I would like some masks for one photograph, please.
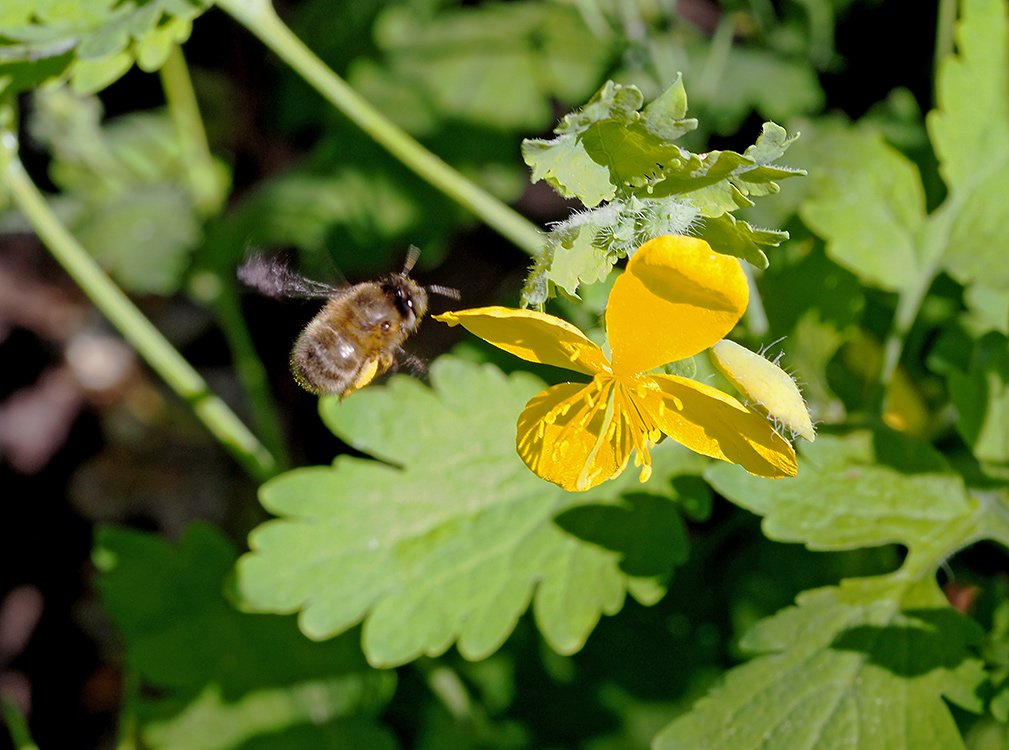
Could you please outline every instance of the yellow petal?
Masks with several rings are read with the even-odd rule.
[[[748,300],[748,289],[745,276],[737,258],[717,253],[702,239],[680,236],[664,236],[651,240],[640,247],[629,262],[625,271],[616,281],[609,297],[606,320],[614,373],[620,375],[644,372],[660,365],[697,354],[724,337],[735,325],[745,311]]]
[[[519,418],[516,444],[518,453],[529,468],[540,477],[570,491],[584,491],[618,475],[625,469],[634,445],[627,427],[627,415],[614,406],[614,380],[602,377],[587,385],[567,383],[550,387],[531,399]]]
[[[443,313],[432,317],[451,326],[461,325],[472,333],[497,347],[528,361],[551,365],[587,374],[610,371],[609,364],[599,347],[574,326],[560,318],[536,311],[494,306]]]
[[[654,375],[643,379],[643,384],[635,390],[635,397],[640,408],[646,411],[663,432],[686,447],[700,454],[738,464],[752,474],[774,478],[795,476],[797,472],[796,456],[791,445],[777,433],[764,417],[723,392],[688,378],[666,375]]]
[[[711,359],[717,368],[748,401],[793,434],[798,435],[811,442],[815,440],[815,432],[804,400],[794,380],[776,364],[730,340],[724,340],[715,344],[709,351]]]

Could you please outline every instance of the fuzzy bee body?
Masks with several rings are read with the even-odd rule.
[[[308,391],[319,394],[346,396],[366,385],[391,367],[402,344],[417,328],[427,309],[427,292],[408,277],[394,276],[379,281],[357,284],[327,302],[296,340],[291,356],[292,371],[297,382]]]
[[[315,394],[345,397],[365,386],[393,366],[405,340],[416,331],[428,307],[428,290],[458,299],[456,290],[438,286],[422,287],[408,276],[417,256],[416,248],[412,248],[403,271],[374,281],[339,287],[333,287],[301,277],[277,261],[255,256],[246,261],[237,274],[246,285],[272,297],[327,297],[325,305],[296,339],[290,358],[292,374],[300,386]]]

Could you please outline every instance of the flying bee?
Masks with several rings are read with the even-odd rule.
[[[346,397],[384,373],[394,364],[405,340],[416,331],[428,307],[428,292],[459,300],[458,290],[438,285],[421,286],[408,276],[421,252],[411,245],[402,272],[385,276],[375,281],[337,287],[306,278],[296,273],[280,261],[256,255],[249,257],[238,270],[238,279],[247,286],[271,297],[326,298],[327,302],[296,339],[290,358],[291,372],[299,385],[313,394]]]

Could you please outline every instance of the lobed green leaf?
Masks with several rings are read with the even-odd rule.
[[[495,368],[441,357],[431,369],[432,389],[408,377],[394,376],[386,387],[370,387],[344,401],[322,400],[322,415],[337,436],[380,461],[338,457],[333,466],[292,471],[264,485],[261,498],[266,508],[281,518],[258,527],[250,537],[251,552],[238,563],[239,585],[246,605],[261,612],[300,612],[301,628],[314,639],[329,638],[364,620],[363,645],[371,664],[398,665],[424,654],[438,655],[455,643],[467,659],[484,658],[502,644],[531,602],[545,641],[562,654],[579,650],[601,615],[619,612],[627,593],[648,604],[660,598],[674,566],[685,558],[685,536],[675,504],[648,492],[671,493],[670,478],[698,465],[696,457],[671,444],[655,450],[655,474],[644,488],[630,472],[592,493],[570,494],[537,478],[523,465],[514,450],[516,417],[543,383],[524,373],[506,377]]]
[[[187,180],[187,169],[176,129],[165,111],[136,112],[102,123],[102,106],[96,97],[75,95],[63,86],[35,92],[35,106],[29,124],[32,135],[51,150],[50,178],[63,191],[51,200],[68,225],[89,252],[127,289],[140,293],[170,294],[178,288],[193,250],[202,237],[201,218]],[[219,164],[214,189],[222,201],[228,182],[227,171]],[[5,222],[21,221],[20,217],[7,215]]]
[[[710,466],[705,475],[715,488],[733,502],[764,517],[763,530],[769,538],[782,541],[801,542],[814,549],[848,549],[896,542],[936,553],[931,546],[936,529],[971,517],[978,505],[968,494],[962,479],[951,471],[943,458],[928,445],[902,435],[882,429],[875,432],[861,431],[845,436],[819,435],[815,443],[804,445],[797,477],[775,482],[762,481],[727,467]],[[937,567],[946,551],[938,550]]]
[[[944,697],[976,712],[983,706],[977,694],[986,677],[976,653],[981,633],[975,624],[949,607],[933,581],[927,580],[913,586],[899,576],[881,578],[844,581],[841,586],[804,592],[797,598],[797,605],[758,623],[743,639],[742,648],[761,656],[727,673],[723,683],[660,733],[652,746],[657,750],[761,747],[772,748],[829,748],[856,747],[866,750],[951,750],[965,746]]]
[[[958,280],[966,284],[978,281],[993,287],[1009,286],[1009,268],[1004,262],[1004,249],[1009,243],[1009,226],[1005,220],[1005,196],[1009,191],[1009,8],[1003,0],[964,0],[957,30],[958,53],[942,61],[937,81],[937,109],[929,113],[926,121],[940,164],[940,171],[950,191],[949,209],[953,214],[944,252],[944,267]]]
[[[553,140],[529,139],[523,142],[523,157],[532,170],[532,182],[545,180],[564,196],[577,198],[583,205],[590,208],[626,192],[632,187],[640,187],[658,175],[663,164],[682,158],[687,154],[660,133],[679,133],[692,129],[693,122],[685,120],[675,120],[664,128],[657,127],[655,121],[660,108],[647,116],[639,112],[644,99],[637,87],[625,86],[608,81],[582,109],[566,116],[555,130],[556,136]],[[678,79],[658,100],[682,97],[682,82]]]

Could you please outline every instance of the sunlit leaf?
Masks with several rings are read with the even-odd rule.
[[[1009,289],[988,286],[982,283],[975,283],[968,288],[965,293],[965,302],[973,314],[975,323],[980,327],[982,331],[995,330],[1009,335]]]
[[[783,231],[759,229],[731,215],[736,209],[753,205],[752,198],[773,194],[779,189],[776,181],[804,174],[802,170],[775,164],[794,139],[782,127],[766,122],[757,141],[742,154],[729,151],[711,151],[698,156],[673,141],[693,129],[697,122],[684,118],[687,96],[679,78],[643,110],[643,97],[636,87],[607,82],[583,108],[564,117],[551,140],[527,139],[523,144],[523,157],[532,170],[532,181],[545,180],[564,196],[576,198],[590,210],[577,212],[554,227],[547,247],[533,267],[523,294],[524,305],[542,305],[555,285],[573,296],[579,283],[600,280],[608,267],[650,239],[667,234],[699,234],[720,252],[745,259],[761,269],[768,265],[762,247],[779,245],[788,235]]]
[[[395,376],[386,387],[372,386],[343,401],[323,400],[322,413],[330,427],[349,444],[387,463],[340,456],[331,467],[302,468],[277,478],[263,487],[262,502],[280,518],[256,529],[249,539],[253,551],[239,563],[239,583],[247,607],[271,612],[300,612],[301,629],[314,638],[329,638],[364,620],[363,645],[372,664],[397,665],[425,654],[440,654],[456,642],[464,657],[483,658],[501,646],[530,602],[543,637],[561,654],[579,650],[601,615],[619,612],[627,592],[643,602],[655,602],[676,564],[685,558],[685,540],[676,504],[642,493],[633,472],[591,493],[567,493],[529,473],[515,452],[516,416],[543,384],[528,375],[503,376],[498,370],[443,357],[431,368],[432,389],[406,376]],[[648,487],[669,487],[670,478],[697,465],[696,459],[674,445],[654,450],[655,471]]]
[[[944,266],[959,280],[965,283],[979,281],[990,286],[1003,287],[1009,284],[1009,271],[1002,251],[1009,243],[1009,226],[1005,220],[1004,197],[1009,191],[1009,9],[1002,0],[964,0],[962,18],[957,27],[958,54],[942,61],[937,81],[937,107],[926,119],[940,163],[940,170],[952,194],[956,209],[944,255]]]
[[[976,502],[968,495],[962,479],[952,472],[941,456],[927,445],[889,431],[854,433],[844,437],[823,434],[812,444],[802,446],[798,476],[783,482],[765,482],[712,465],[705,474],[719,492],[732,501],[764,517],[763,527],[768,538],[804,543],[815,549],[844,549],[897,542],[912,548],[928,546],[931,533],[937,528],[965,519],[976,509]]]

